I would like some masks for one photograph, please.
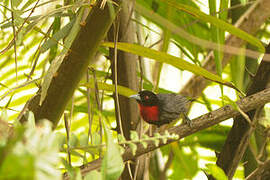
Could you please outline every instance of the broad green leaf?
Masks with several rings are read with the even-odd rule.
[[[104,123],[102,123],[106,140],[107,147],[104,158],[102,162],[101,173],[102,171],[102,179],[105,180],[115,180],[119,178],[121,174],[124,169],[124,165],[120,151],[118,145],[114,143],[114,140],[111,132],[106,126],[104,122],[102,121]]]
[[[166,2],[167,3],[171,6],[183,11],[184,11],[192,15],[197,19],[210,23],[225,31],[229,32],[234,35],[244,40],[257,47],[258,47],[259,51],[263,53],[265,52],[265,49],[261,42],[256,38],[242,30],[239,29],[228,23],[217,18],[206,14],[193,7],[183,4],[177,3],[176,1],[172,0],[166,0]],[[165,0],[163,0],[161,1],[165,1]]]
[[[171,151],[173,151],[174,155],[175,155],[173,159],[172,166],[175,167],[181,167],[181,170],[177,171],[177,170],[172,173],[169,177],[172,179],[192,179],[195,175],[198,170],[198,162],[197,164],[198,159],[197,159],[198,157],[195,151],[196,150],[190,151],[193,153],[186,153],[181,146],[181,142],[179,145],[177,142],[175,143],[170,144]]]
[[[231,83],[224,80],[220,77],[214,74],[209,72],[203,68],[200,67],[196,65],[190,63],[182,59],[168,54],[163,52],[158,51],[138,45],[134,44],[124,43],[119,43],[121,42],[117,43],[117,48],[123,51],[135,54],[141,56],[156,60],[160,62],[166,63],[171,65],[182,70],[187,70],[194,73],[195,74],[200,75],[206,78],[215,82],[218,82],[222,84],[226,85],[230,87],[234,87]],[[106,42],[101,45],[108,47],[114,48],[114,43],[108,42]]]
[[[228,180],[228,179],[223,170],[215,164],[206,164],[207,170],[208,173],[212,175],[212,176],[218,180]]]
[[[35,179],[35,166],[34,168],[35,161],[34,157],[30,154],[18,155],[13,153],[9,153],[11,154],[5,155],[6,156],[3,163],[1,163],[0,172],[0,179]],[[22,171],[18,171],[19,169],[23,169]]]

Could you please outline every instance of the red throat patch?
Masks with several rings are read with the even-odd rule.
[[[154,121],[154,122],[159,120],[159,113],[158,106],[145,106],[141,104],[139,104],[140,109],[140,113],[143,118],[146,122],[150,123]]]

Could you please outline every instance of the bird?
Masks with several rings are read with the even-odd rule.
[[[183,116],[183,121],[189,125],[190,126],[192,126],[191,121],[188,117],[187,114],[188,108],[187,108],[189,104],[192,100],[187,99],[186,97],[179,94],[172,93],[162,94],[164,93],[156,94],[151,91],[147,90],[142,90],[137,94],[129,96],[130,98],[134,98],[138,102],[140,111],[140,114],[144,121],[148,122],[147,123],[156,125],[159,127],[165,124],[168,124],[173,121],[180,118],[182,114]]]

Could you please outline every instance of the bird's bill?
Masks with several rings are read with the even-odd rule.
[[[139,101],[141,101],[140,95],[138,94],[133,95],[129,96],[129,98],[133,98]]]

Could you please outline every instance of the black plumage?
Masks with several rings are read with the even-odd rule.
[[[183,114],[183,117],[184,121],[190,124],[191,120],[187,117],[186,112],[187,114],[189,103],[192,102],[185,97],[181,95],[172,93],[164,94],[156,94],[150,91],[146,90],[142,91],[141,90],[138,94],[130,96],[131,98],[135,98],[139,104],[140,105],[140,109],[141,115],[146,122],[160,126],[164,124],[168,124],[174,120],[179,119]]]

